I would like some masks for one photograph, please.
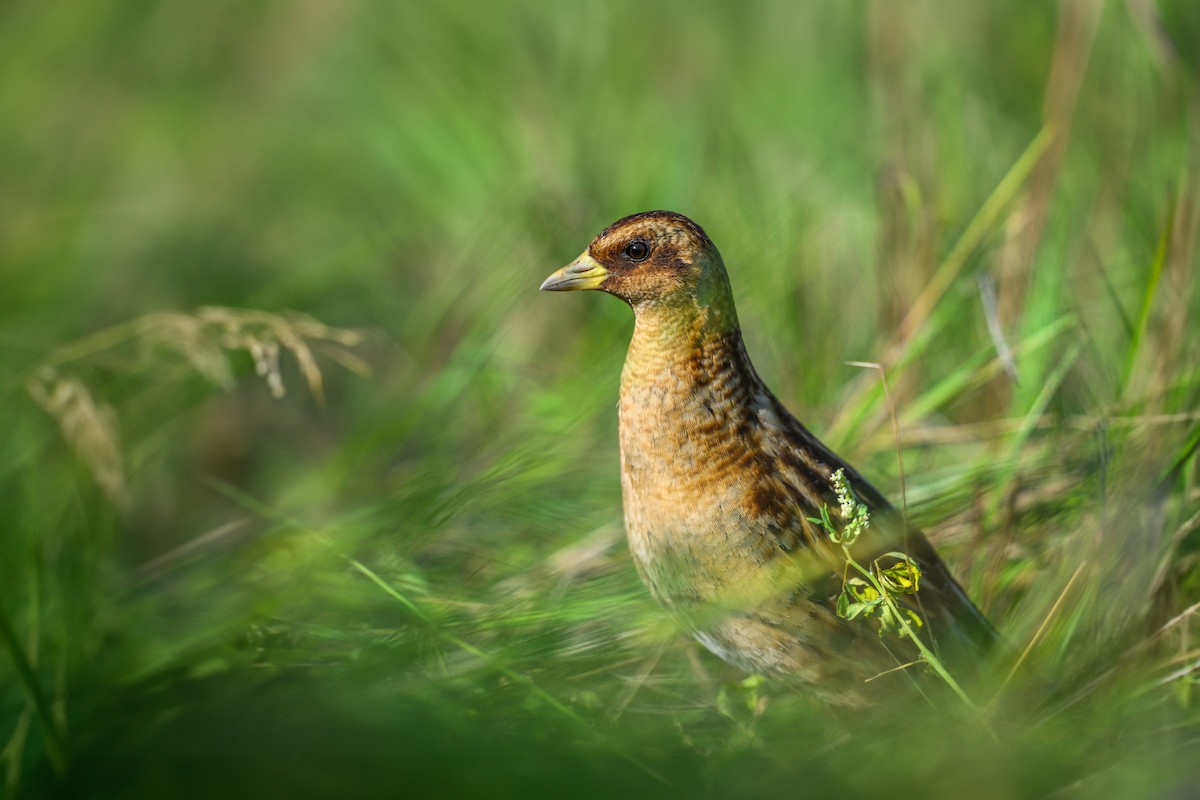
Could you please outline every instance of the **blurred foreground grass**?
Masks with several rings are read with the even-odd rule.
[[[1197,615],[1200,590],[1198,243],[1200,196],[1194,3],[1158,2],[636,4],[304,2],[160,4],[132,2],[0,5],[0,680],[0,749],[9,796],[649,794],[988,797],[1178,796],[1200,781]],[[990,727],[955,708],[903,705],[842,717],[772,687],[735,688],[741,677],[673,630],[642,589],[622,547],[614,406],[629,310],[603,297],[538,297],[536,285],[618,215],[668,207],[699,220],[725,253],[755,363],[798,415],[894,497],[900,490],[891,430],[876,377],[842,362],[874,359],[886,364],[904,434],[908,506],[1014,646],[997,664]]]

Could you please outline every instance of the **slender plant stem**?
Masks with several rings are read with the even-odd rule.
[[[843,546],[847,562],[866,578],[878,593],[904,633],[916,646],[922,657],[968,707],[975,711],[979,711],[978,706],[974,703],[940,661],[918,636],[901,613],[890,593],[873,572],[865,568],[852,557],[847,547]]]

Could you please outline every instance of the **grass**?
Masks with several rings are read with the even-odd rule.
[[[417,795],[796,795],[1152,797],[1195,785],[1200,729],[1196,603],[1200,601],[1198,239],[1196,16],[1188,2],[826,3],[575,4],[213,3],[170,6],[125,2],[4,5],[0,18],[0,510],[0,762],[5,796]],[[809,697],[739,675],[673,629],[642,588],[622,543],[614,403],[630,322],[627,308],[600,296],[538,296],[536,285],[618,215],[670,207],[696,218],[723,249],[752,357],[767,381],[807,424],[898,501],[901,473],[880,375],[844,362],[881,363],[899,423],[908,508],[1012,646],[995,660],[985,724],[952,702],[832,713]]]

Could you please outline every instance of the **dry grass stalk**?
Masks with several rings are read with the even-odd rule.
[[[52,368],[47,367],[39,371],[27,385],[30,395],[43,410],[57,422],[64,438],[82,461],[87,465],[100,488],[115,502],[123,502],[125,485],[123,460],[115,411],[109,405],[97,402],[82,381],[73,377],[62,377]]]
[[[324,399],[323,377],[312,348],[324,345],[322,352],[356,374],[368,374],[367,364],[348,350],[364,341],[362,332],[328,326],[308,316],[292,312],[272,313],[248,309],[208,306],[191,313],[154,312],[64,346],[46,356],[25,383],[33,400],[58,423],[66,442],[89,467],[98,485],[115,502],[123,502],[125,484],[123,460],[115,410],[107,404],[97,401],[81,378],[59,373],[63,365],[88,359],[133,341],[145,348],[160,348],[182,357],[192,370],[222,388],[231,389],[236,381],[229,354],[245,350],[253,360],[257,375],[264,380],[273,397],[280,398],[287,392],[281,369],[281,353],[291,353],[308,388],[319,403]]]
[[[181,355],[200,374],[223,388],[231,388],[234,380],[227,353],[240,350],[247,352],[253,359],[256,372],[267,384],[272,396],[280,398],[287,394],[280,367],[280,353],[285,350],[293,356],[309,390],[318,401],[323,401],[323,379],[309,342],[333,345],[337,352],[329,354],[345,367],[360,374],[368,372],[366,364],[346,350],[361,343],[364,335],[357,331],[331,327],[308,316],[291,312],[274,313],[245,309],[209,306],[198,309],[195,313],[159,312],[142,317],[139,334],[146,344],[164,347]]]

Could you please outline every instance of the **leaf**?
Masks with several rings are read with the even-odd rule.
[[[877,567],[879,581],[885,590],[893,594],[915,594],[919,589],[919,583],[921,572],[916,563],[903,554],[889,553],[880,558],[897,557],[902,558],[900,562],[886,569],[881,570]]]
[[[844,589],[838,596],[836,604],[836,612],[838,616],[844,619],[849,619],[849,608],[851,604],[851,597],[849,592]]]
[[[870,606],[864,603],[854,603],[849,605],[847,612],[844,616],[845,619],[852,620],[865,613],[869,616],[868,610]]]

